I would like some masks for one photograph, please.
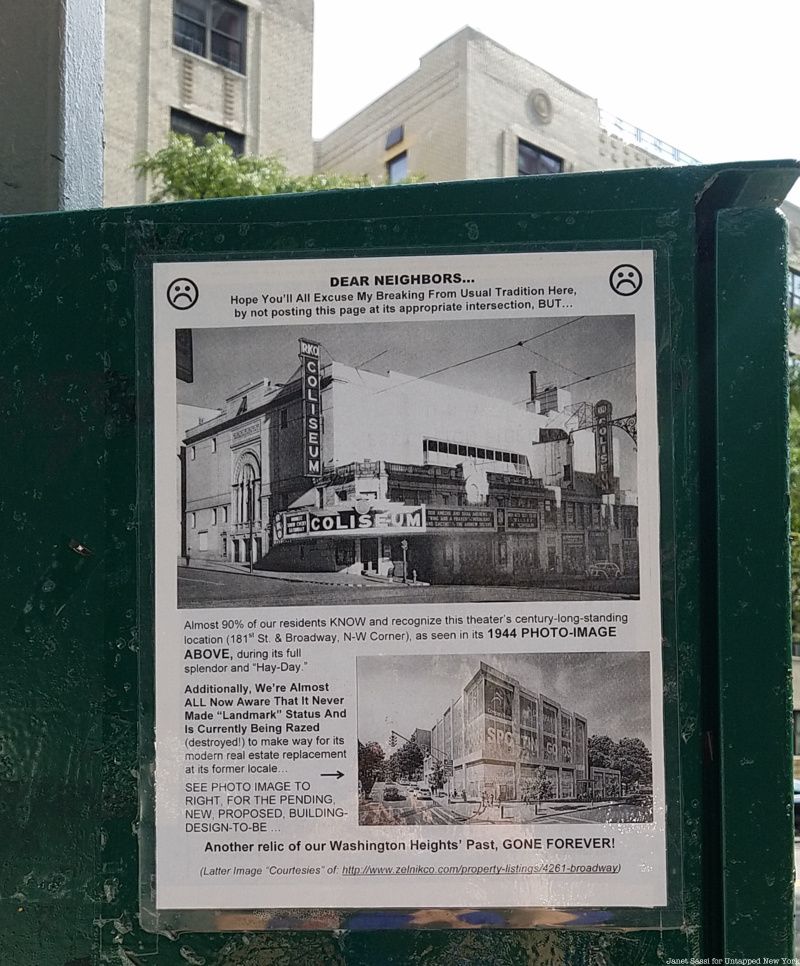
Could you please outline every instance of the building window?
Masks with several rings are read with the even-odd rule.
[[[230,145],[235,155],[242,155],[244,151],[244,135],[236,132],[221,125],[208,122],[188,113],[172,108],[170,115],[170,128],[172,132],[189,136],[197,145],[201,145],[207,134],[221,134],[226,144]]]
[[[216,438],[212,437],[211,440],[211,451],[212,453],[216,453],[217,449],[217,443]]]
[[[189,449],[190,459],[193,462],[196,458],[196,447],[192,445]]]
[[[218,521],[218,512],[216,508],[212,508],[211,511],[212,518],[211,519],[211,525],[216,526]]]
[[[287,409],[281,409],[279,423],[280,429],[286,429],[288,426],[288,413]]]
[[[401,142],[404,138],[404,125],[398,125],[390,130],[387,136],[385,144],[385,150],[389,150]]]
[[[237,72],[243,74],[245,70],[246,7],[228,0],[174,0],[173,37],[175,45]]]
[[[563,159],[556,156],[522,140],[518,140],[518,175],[533,175],[558,173],[563,171]]]
[[[196,515],[193,511],[188,514],[189,520],[189,526],[192,530],[196,528]]]
[[[395,184],[405,179],[408,175],[408,165],[407,152],[403,152],[390,159],[386,162],[387,182],[390,184]]]
[[[800,272],[791,269],[789,270],[788,291],[788,305],[790,309],[800,309]]]
[[[222,522],[227,525],[228,519],[228,507],[223,505],[222,510]]]

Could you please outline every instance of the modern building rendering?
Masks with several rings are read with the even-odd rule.
[[[382,375],[335,362],[319,367],[319,392],[310,398],[302,368],[277,386],[267,380],[235,390],[220,406],[220,413],[186,430],[181,460],[185,471],[184,542],[192,559],[255,562],[256,566],[279,571],[341,571],[417,579],[431,583],[525,584],[555,575],[585,575],[592,564],[609,563],[638,587],[638,510],[635,489],[621,489],[618,468],[634,464],[635,414],[614,412],[611,400],[573,406],[568,390],[537,390],[535,373],[530,373],[529,401],[519,405],[427,379],[421,380],[395,371]],[[314,344],[300,338],[300,356],[314,349]]]
[[[489,797],[495,801],[508,801],[524,799],[541,768],[549,784],[547,798],[572,799],[585,796],[589,790],[588,738],[589,724],[586,718],[537,690],[532,682],[523,682],[482,661],[475,673],[445,708],[440,709],[431,730],[431,753],[425,762],[426,778],[433,774],[437,760],[442,761],[450,795],[474,801]]]
[[[149,199],[151,186],[137,177],[131,165],[138,159],[165,146],[170,131],[187,134],[199,141],[208,132],[221,132],[237,154],[278,154],[293,173],[310,173],[313,167],[313,143],[311,134],[313,26],[313,0],[108,0],[106,7],[105,160],[105,205],[141,204]]]

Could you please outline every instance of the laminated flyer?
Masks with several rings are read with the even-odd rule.
[[[155,446],[155,897],[158,910],[343,908],[654,907],[667,904],[653,252],[617,251],[160,263],[153,266]]]

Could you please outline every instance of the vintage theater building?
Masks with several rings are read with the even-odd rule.
[[[608,400],[574,407],[564,390],[537,391],[535,374],[531,372],[528,403],[520,405],[402,373],[377,374],[335,362],[321,366],[318,344],[300,339],[300,367],[280,386],[265,380],[239,389],[226,399],[224,409],[185,432],[181,457],[185,478],[185,547],[192,558],[221,559],[288,571],[346,571],[401,576],[403,558],[421,580],[434,583],[506,583],[555,574],[584,574],[594,562],[613,562],[627,577],[638,574],[636,495],[621,490],[616,472],[622,446],[628,459],[633,459],[633,442],[619,425],[635,433],[635,414],[614,413]]]
[[[443,762],[451,794],[460,795],[463,791],[469,800],[479,800],[486,794],[502,801],[519,800],[525,796],[526,787],[540,767],[544,768],[554,798],[572,799],[587,792],[589,779],[587,719],[485,662],[480,662],[478,670],[458,695],[440,714],[431,730],[431,755],[425,760],[426,775],[430,774],[437,759]]]

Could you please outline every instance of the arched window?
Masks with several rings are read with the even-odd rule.
[[[233,502],[234,522],[238,524],[260,523],[261,517],[261,474],[259,462],[254,453],[246,451],[239,459],[236,464],[233,483]]]

